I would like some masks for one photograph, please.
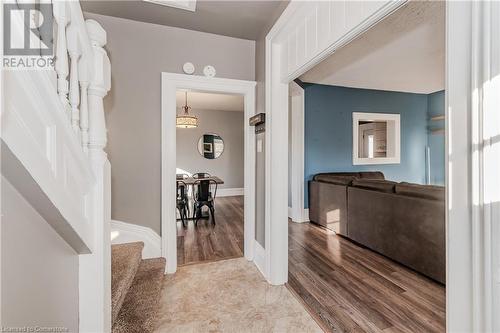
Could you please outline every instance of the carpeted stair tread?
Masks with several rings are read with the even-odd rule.
[[[111,287],[112,323],[114,323],[116,319],[128,292],[133,282],[141,262],[142,256],[142,250],[144,246],[144,242],[135,242],[133,243],[129,243],[112,245],[112,276]]]
[[[153,332],[156,322],[156,317],[159,307],[159,302],[163,285],[165,265],[165,258],[154,258],[152,259],[146,259],[142,260],[132,285],[128,292],[124,302],[113,326],[112,333],[148,333]]]

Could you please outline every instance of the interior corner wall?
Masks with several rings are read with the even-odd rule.
[[[161,72],[182,73],[182,67],[185,62],[192,62],[196,68],[195,75],[201,75],[205,65],[213,65],[216,69],[217,77],[247,80],[255,80],[255,41],[240,39],[183,29],[88,13],[84,17],[94,19],[100,23],[107,33],[107,49],[111,63],[112,79],[111,90],[104,100],[108,134],[108,144],[106,149],[111,163],[112,175],[112,219],[149,227],[160,234],[161,212]]]
[[[322,172],[363,171],[375,170],[383,172],[388,180],[425,184],[425,155],[427,143],[427,95],[421,94],[361,89],[313,84],[306,84],[305,89],[305,182],[311,180],[314,174]],[[352,112],[387,113],[397,113],[401,115],[401,164],[367,165],[352,165]],[[305,194],[305,207],[308,208],[308,190],[306,185]]]
[[[244,112],[235,111],[198,110],[194,109],[190,112],[198,117],[199,121],[199,126],[194,129],[177,129],[177,168],[185,171],[188,173],[205,172],[220,177],[225,183],[218,186],[219,189],[226,188],[230,188],[235,189],[244,187],[244,129],[245,123]],[[224,150],[220,157],[213,159],[206,159],[198,152],[198,140],[205,134],[211,133],[218,134],[224,142]]]
[[[445,185],[445,133],[444,135],[445,120],[432,120],[432,117],[441,116],[445,115],[445,91],[439,91],[428,95],[427,111],[428,113],[428,143],[430,159],[429,164],[430,180],[430,184],[437,185]]]

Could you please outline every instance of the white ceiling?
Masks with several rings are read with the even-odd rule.
[[[338,51],[318,65],[300,77],[301,81],[313,83],[360,88],[420,93],[431,93],[445,88],[445,1],[410,1],[408,4]]]
[[[256,40],[270,27],[285,8],[289,0],[281,1],[276,0],[256,1],[217,1],[197,0],[196,5],[196,11],[192,12],[149,2],[133,0],[129,1],[88,1],[80,1],[83,11],[144,22],[176,27],[245,39]]]
[[[219,94],[213,93],[200,92],[188,91],[188,104],[193,110],[200,111],[214,110],[221,111],[231,111],[244,112],[244,97],[240,95]],[[177,109],[185,105],[185,91],[178,90],[176,93],[176,99]]]

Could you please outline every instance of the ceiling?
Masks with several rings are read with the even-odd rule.
[[[243,95],[218,94],[214,93],[188,91],[188,104],[193,110],[200,111],[214,110],[219,111],[231,111],[244,112],[244,99]],[[176,93],[176,99],[177,109],[185,105],[185,91],[178,90]]]
[[[445,85],[445,1],[410,1],[403,7],[379,23],[367,32],[341,49],[300,77],[303,82],[360,88],[419,93],[430,93],[444,89]]]
[[[133,0],[134,1],[80,1],[83,11],[104,15],[169,26],[245,39],[256,40],[262,36],[286,7],[288,0],[284,1],[271,0],[261,1],[217,1],[197,0],[195,12],[165,6],[149,2]]]

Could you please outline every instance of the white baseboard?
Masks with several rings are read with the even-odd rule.
[[[307,208],[303,209],[302,214],[299,216],[294,216],[293,210],[292,207],[288,207],[288,217],[294,222],[298,223],[302,223],[309,222],[309,209]]]
[[[218,189],[217,192],[216,196],[219,197],[238,196],[243,196],[244,194],[244,188],[220,188],[222,189]]]
[[[257,267],[264,277],[267,277],[266,268],[265,270],[266,264],[265,266],[266,260],[266,255],[265,250],[255,239],[254,244],[254,262]]]
[[[141,241],[144,242],[144,248],[142,254],[143,258],[155,258],[161,256],[161,237],[154,231],[150,228],[120,221],[112,220],[111,223],[111,244],[118,244]]]

